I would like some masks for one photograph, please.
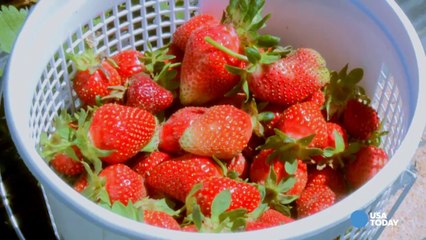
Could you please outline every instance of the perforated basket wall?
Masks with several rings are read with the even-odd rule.
[[[182,24],[192,16],[198,13],[198,1],[185,0],[181,1],[166,0],[148,1],[139,1],[127,0],[125,1],[116,1],[113,8],[93,14],[91,19],[74,30],[58,47],[56,51],[44,65],[42,73],[37,83],[33,93],[28,122],[34,142],[37,143],[41,132],[52,130],[52,121],[62,108],[68,109],[72,111],[80,107],[80,103],[72,89],[70,80],[75,72],[73,65],[66,57],[69,53],[81,53],[87,44],[94,46],[96,51],[111,55],[121,50],[128,49],[146,50],[149,42],[154,48],[159,47],[169,42],[172,34],[178,26]],[[404,139],[409,126],[413,110],[407,97],[400,85],[386,65],[383,65],[376,79],[366,79],[370,92],[373,106],[377,109],[383,122],[383,128],[389,132],[383,139],[383,146],[391,158]],[[378,233],[378,228],[368,227],[361,229],[352,228],[349,219],[345,219],[335,219],[336,223],[328,229],[324,229],[318,234],[318,238],[363,239]],[[396,182],[391,186],[383,187],[383,193],[378,199],[371,199],[371,203],[365,207],[365,211],[384,211],[390,197],[405,184],[402,180]],[[26,146],[35,148],[37,146]]]

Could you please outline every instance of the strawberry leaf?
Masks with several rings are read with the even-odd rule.
[[[202,229],[202,225],[204,217],[204,216],[201,211],[200,206],[197,204],[195,204],[192,209],[192,214],[191,212],[192,219],[197,229],[200,230]]]
[[[223,190],[215,197],[212,203],[211,210],[211,217],[213,222],[219,222],[219,216],[223,213],[230,207],[231,201],[231,194],[229,190]]]
[[[10,54],[13,45],[18,34],[28,14],[28,9],[23,9],[19,10],[13,6],[8,6],[2,5],[0,10],[0,52],[2,51]]]

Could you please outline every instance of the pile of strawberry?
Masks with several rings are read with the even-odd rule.
[[[332,205],[373,177],[387,163],[388,155],[379,147],[382,134],[380,119],[359,83],[364,75],[360,68],[349,70],[347,65],[337,72],[328,69],[322,56],[313,49],[281,46],[279,37],[259,33],[271,15],[261,16],[264,0],[231,0],[220,21],[209,15],[197,15],[177,29],[169,45],[142,53],[136,50],[124,50],[108,57],[102,57],[89,49],[85,53],[70,56],[77,70],[72,80],[74,90],[82,104],[81,108],[71,114],[64,110],[54,121],[54,131],[41,134],[40,153],[58,174],[86,197],[104,207],[124,216],[153,225],[174,230],[212,232],[246,231],[260,229],[287,223],[311,215]]]

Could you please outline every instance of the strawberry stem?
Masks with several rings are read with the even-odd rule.
[[[249,62],[248,58],[245,55],[239,54],[227,48],[221,44],[213,40],[211,37],[207,36],[205,37],[205,41],[212,45],[213,46],[227,54],[236,58],[243,61],[248,62]]]

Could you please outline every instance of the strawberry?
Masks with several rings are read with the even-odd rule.
[[[238,52],[240,48],[240,42],[237,34],[234,28],[230,26],[220,25],[216,26],[206,27],[193,32],[190,36],[187,45],[181,68],[180,100],[183,105],[200,105],[219,98],[232,89],[240,80],[239,76],[231,74],[225,69],[225,65],[240,66],[240,61],[234,57],[229,56],[203,40],[208,36],[232,50]]]
[[[146,110],[153,113],[157,113],[164,110],[172,104],[173,100],[173,94],[168,90],[162,87],[152,80],[150,76],[144,73],[141,73],[133,75],[129,78],[129,85],[126,92],[126,106],[138,107]]]
[[[249,169],[249,163],[246,159],[243,154],[240,153],[229,161],[227,165],[227,170],[236,173],[236,177],[238,177],[242,179],[244,179],[247,177]]]
[[[251,221],[248,221],[246,227],[246,231],[250,231],[262,229],[280,225],[289,223],[294,221],[295,220],[285,215],[280,212],[270,208],[265,211],[264,211],[260,217],[255,220]]]
[[[249,176],[251,181],[254,182],[264,184],[267,177],[268,177],[272,164],[272,169],[273,169],[276,176],[276,182],[278,182],[282,180],[283,179],[285,170],[284,169],[284,164],[283,162],[276,159],[268,163],[268,158],[272,152],[273,151],[269,149],[267,150],[262,150],[259,154],[255,156],[250,167],[250,172]]]
[[[116,68],[122,79],[124,85],[124,81],[131,76],[144,71],[144,65],[142,61],[141,63],[141,58],[144,57],[144,54],[136,50],[130,49],[126,50],[124,50],[119,52],[111,57],[111,61],[116,65]]]
[[[380,120],[376,111],[369,105],[354,99],[348,101],[345,109],[343,113],[343,125],[346,130],[351,136],[361,140],[366,140],[372,136],[375,131],[379,130],[380,126]]]
[[[381,148],[372,145],[368,145],[361,148],[355,155],[355,159],[345,166],[345,175],[348,182],[355,189],[361,186],[375,175],[378,171],[384,167],[384,165],[388,162],[389,158],[386,152]]]
[[[331,122],[327,122],[327,144],[324,150],[329,152],[322,155],[312,156],[313,161],[318,164],[322,164],[327,163],[332,165],[336,163],[343,165],[342,157],[350,153],[348,149],[348,136],[345,130],[337,123]]]
[[[183,24],[184,25],[179,26],[173,34],[172,39],[172,43],[178,47],[181,51],[185,51],[187,43],[192,33],[197,30],[203,28],[211,26],[218,25],[219,21],[213,16],[208,14],[200,14],[193,17]]]
[[[330,76],[330,82],[326,85],[324,89],[325,101],[325,113],[327,120],[332,120],[336,122],[340,122],[341,115],[346,106],[348,101],[352,99],[360,99],[358,100],[369,102],[369,98],[365,94],[365,90],[359,84],[363,78],[364,72],[362,68],[357,68],[353,69],[348,72],[349,67],[346,64],[339,72],[331,71]]]
[[[163,193],[173,198],[183,202],[194,185],[205,179],[215,176],[219,176],[222,174],[211,158],[207,157],[198,156],[190,154],[187,154],[180,157],[169,160],[161,163],[152,169],[146,179],[146,184],[156,192]]]
[[[166,213],[161,211],[149,210],[144,210],[143,213],[143,219],[144,223],[163,228],[174,230],[179,230],[181,229],[179,223],[170,215]]]
[[[345,145],[346,147],[348,144],[348,136],[345,130],[342,126],[337,123],[329,122],[326,123],[327,127],[327,137],[328,135],[327,142],[327,146],[330,147],[335,148],[336,146],[335,131],[342,137]]]
[[[282,117],[282,115],[286,107],[285,107],[278,105],[269,104],[261,111],[264,112],[270,112],[273,114],[273,118],[269,121],[267,121],[263,123],[264,129],[264,134],[267,138],[268,137],[275,134],[274,131],[274,130],[278,125]]]
[[[336,198],[340,198],[344,196],[347,192],[346,187],[346,183],[343,175],[341,171],[337,170],[330,167],[326,167],[320,170],[316,168],[310,168],[308,172],[308,180],[307,187],[311,186],[312,185],[325,185],[331,189],[336,195]]]
[[[331,189],[325,185],[311,185],[305,189],[300,196],[296,201],[296,206],[298,218],[302,218],[311,215],[331,206],[335,203],[336,197],[335,193]]]
[[[73,189],[80,193],[88,186],[88,183],[86,174],[83,174],[79,176],[73,184]]]
[[[178,153],[182,152],[182,148],[180,147],[179,140],[186,129],[191,125],[193,121],[201,116],[208,109],[203,107],[184,107],[173,113],[161,127],[159,135],[159,149],[167,152],[174,153]]]
[[[329,82],[330,76],[329,71],[326,67],[325,61],[319,53],[313,49],[303,48],[299,48],[285,57],[271,64],[264,64],[258,67],[255,72],[249,75],[247,80],[249,84],[249,89],[257,99],[270,102],[271,103],[289,106],[302,101],[320,89]]]
[[[283,161],[281,161],[278,159],[273,159],[269,165],[268,161],[268,157],[272,154],[272,150],[268,149],[269,150],[262,150],[254,159],[251,166],[250,171],[250,180],[258,183],[265,184],[270,173],[271,165],[273,170],[276,177],[275,183],[271,183],[274,185],[277,184],[285,178],[289,176],[285,169]],[[299,160],[297,162],[297,168],[294,174],[295,178],[295,182],[293,186],[289,189],[284,192],[288,195],[298,195],[302,192],[306,185],[308,175],[307,174],[307,165],[303,161]]]
[[[206,216],[211,216],[211,211],[212,203],[215,197],[220,193],[225,190],[229,191],[231,195],[231,202],[229,208],[226,209],[226,211],[230,211],[235,209],[242,208],[247,210],[248,213],[254,210],[260,205],[261,201],[261,196],[259,190],[254,186],[246,182],[239,181],[225,177],[212,177],[202,181],[201,187],[194,195],[197,203],[200,207],[202,213]]]
[[[312,101],[317,104],[321,109],[325,103],[325,97],[324,93],[321,89],[316,91],[306,98],[304,101]]]
[[[150,175],[150,170],[151,170],[156,166],[161,163],[170,159],[171,157],[169,154],[157,151],[153,151],[155,152],[147,153],[142,153],[137,155],[131,160],[132,162],[132,169],[138,173],[145,178],[148,175]]]
[[[78,161],[74,160],[73,158],[69,156],[65,153],[60,152],[56,154],[55,155],[50,161],[51,166],[59,173],[69,176],[74,176],[79,174],[83,172],[84,169],[82,164],[81,163],[83,157],[81,153],[77,147],[73,145],[73,149],[77,158],[80,160]]]
[[[186,225],[181,228],[182,231],[189,232],[198,232],[198,230],[196,226],[194,225],[196,224],[189,224],[191,225]]]
[[[113,150],[110,155],[102,157],[101,160],[109,164],[120,163],[126,161],[137,154],[141,149],[149,143],[153,136],[156,128],[156,121],[154,116],[150,113],[142,109],[110,103],[100,106],[94,113],[88,129],[88,136],[90,141],[96,148],[104,150]]]
[[[312,102],[301,102],[303,103],[298,103],[291,106],[284,111],[281,119],[277,127],[280,130],[284,133],[293,138],[298,139],[312,135],[314,136],[309,146],[314,147],[323,148],[327,146],[327,127],[326,122],[322,114],[318,105]]]
[[[105,179],[105,189],[109,196],[111,204],[115,202],[115,201],[119,201],[124,204],[127,205],[129,201],[135,202],[141,199],[146,196],[146,189],[145,189],[142,176],[141,176],[126,165],[119,163],[105,167],[98,176]]]
[[[265,1],[259,1],[255,4],[247,2],[241,3],[235,0],[232,0],[223,13],[221,21],[219,25],[205,27],[192,32],[188,40],[185,51],[185,55],[182,64],[180,92],[180,99],[182,104],[186,105],[195,104],[200,105],[218,99],[231,90],[234,90],[241,79],[240,74],[236,74],[232,69],[240,69],[245,67],[248,61],[247,57],[240,54],[245,51],[247,46],[258,45],[267,47],[278,44],[279,39],[268,35],[260,35],[256,32],[265,26],[265,23],[270,16],[261,17]],[[250,8],[246,7],[250,4]]]
[[[102,97],[109,95],[111,91],[109,87],[122,85],[122,78],[114,67],[108,61],[100,59],[100,56],[94,53],[93,49],[90,49],[79,55],[70,55],[69,57],[74,63],[77,70],[75,75],[72,80],[73,84],[73,88],[80,100],[89,105],[95,105],[97,96]]]
[[[221,159],[229,159],[240,153],[246,147],[252,132],[252,126],[251,117],[245,112],[230,105],[219,105],[208,108],[205,113],[195,120],[184,132],[179,141],[181,147],[186,151],[195,154],[205,156],[215,156]]]

